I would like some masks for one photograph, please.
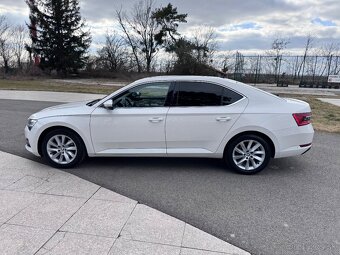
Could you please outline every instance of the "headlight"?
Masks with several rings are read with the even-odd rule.
[[[29,130],[31,130],[35,124],[36,124],[38,120],[34,119],[28,119],[28,121],[27,126]]]

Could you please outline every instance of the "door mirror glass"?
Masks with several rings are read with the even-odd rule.
[[[102,106],[104,106],[102,107],[109,110],[113,110],[114,109],[113,102],[111,99],[109,100],[108,100],[105,102],[104,102]]]

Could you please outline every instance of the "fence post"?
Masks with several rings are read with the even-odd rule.
[[[300,57],[296,56],[296,60],[295,64],[294,71],[293,83],[295,83],[296,78],[297,74],[298,64],[298,58]]]
[[[334,74],[337,75],[338,73],[338,69],[337,71],[338,67],[338,60],[339,56],[337,56],[336,59],[334,71]]]
[[[260,54],[259,58],[259,62],[258,73],[256,81],[256,83],[259,83],[259,79],[261,74],[261,69],[262,57]]]
[[[330,55],[328,66],[327,78],[330,74],[332,60],[333,55]]]
[[[313,80],[312,81],[314,86],[315,82],[315,77],[317,62],[318,56],[315,56],[315,60],[313,72]]]
[[[259,64],[259,54],[257,57],[256,67],[255,74],[254,85],[258,84],[257,83],[257,79]]]
[[[280,55],[279,58],[278,64],[278,68],[277,81],[276,80],[277,84],[278,85],[280,81],[280,77],[281,67],[282,55]]]

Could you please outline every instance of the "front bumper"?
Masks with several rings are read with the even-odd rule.
[[[25,129],[26,146],[25,144],[25,146],[26,150],[33,154],[37,156],[41,156],[40,155],[38,151],[38,142],[36,134],[35,136],[36,130],[35,125],[30,131],[26,125]]]

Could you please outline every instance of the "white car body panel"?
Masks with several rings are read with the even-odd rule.
[[[186,154],[195,153],[203,155],[208,154],[212,154],[216,152],[222,140],[238,119],[245,109],[248,103],[248,98],[244,98],[232,105],[226,106],[190,107],[171,107],[166,118],[166,132],[167,154],[174,156],[179,156],[184,153]]]
[[[89,126],[90,116],[89,114],[85,115],[77,115],[57,116],[41,118],[33,128],[30,132],[26,126],[25,129],[25,135],[29,142],[32,147],[28,150],[39,157],[38,142],[40,137],[43,132],[48,129],[54,127],[65,127],[75,131],[82,139],[84,143],[87,150],[89,156],[94,155],[95,153],[92,143],[90,135],[90,130]]]
[[[39,155],[38,144],[39,138],[46,129],[57,126],[66,127],[71,129],[78,133],[83,140],[89,156],[160,156],[207,157],[222,158],[224,150],[230,139],[243,132],[259,132],[271,139],[275,149],[274,158],[299,155],[308,150],[312,145],[301,147],[299,146],[312,143],[314,131],[312,125],[298,126],[293,118],[292,113],[302,113],[311,111],[309,105],[303,101],[279,98],[271,94],[239,82],[215,77],[187,76],[162,76],[139,80],[107,96],[92,106],[87,106],[84,102],[68,104],[49,108],[34,114],[29,118],[39,120],[30,132],[26,126],[25,133],[30,145],[26,147],[29,151],[38,156]],[[107,100],[132,87],[147,83],[160,81],[203,81],[221,85],[235,91],[244,96],[242,100],[227,106],[205,107],[165,107],[143,108],[120,108],[109,110],[99,107]],[[217,118],[231,118],[226,121],[217,121]],[[159,118],[162,120],[151,122],[153,118]]]
[[[104,108],[97,108],[92,112],[90,125],[93,144],[97,155],[109,156],[116,154],[122,155],[129,154],[153,154],[166,155],[165,128],[166,115],[170,107],[155,107],[153,108],[119,108],[112,110],[108,110]]]

